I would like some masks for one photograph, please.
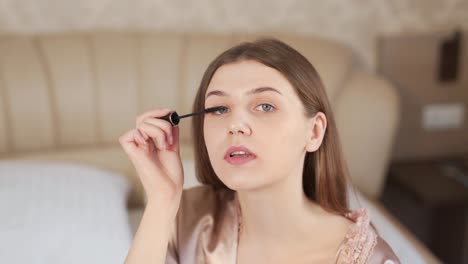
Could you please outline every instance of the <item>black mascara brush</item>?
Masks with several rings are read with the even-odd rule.
[[[159,118],[162,119],[163,119],[169,122],[173,127],[178,125],[180,121],[180,119],[191,116],[201,114],[209,113],[224,109],[226,107],[222,106],[216,106],[218,107],[213,107],[205,109],[202,111],[192,113],[180,116],[176,113],[178,112],[173,112],[162,117]]]

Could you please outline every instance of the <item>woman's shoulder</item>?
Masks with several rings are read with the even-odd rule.
[[[381,237],[371,223],[371,220],[367,209],[363,208],[350,212],[345,217],[352,221],[344,240],[338,252],[338,263],[372,263],[385,264],[400,263],[399,259],[385,240]]]

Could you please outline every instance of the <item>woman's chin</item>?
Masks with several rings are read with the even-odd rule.
[[[223,178],[222,181],[229,189],[237,191],[249,191],[254,190],[266,185],[265,183],[261,183],[254,181],[256,180],[251,178],[253,177],[243,177],[240,175],[235,175],[237,176]]]

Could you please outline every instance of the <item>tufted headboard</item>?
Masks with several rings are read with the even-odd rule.
[[[134,185],[130,200],[130,206],[138,206],[143,204],[143,191],[131,163],[118,143],[118,136],[135,126],[135,117],[143,111],[156,107],[166,107],[176,109],[180,115],[190,112],[195,94],[204,71],[212,59],[227,48],[243,40],[252,40],[260,36],[275,36],[296,48],[314,64],[322,77],[335,112],[341,138],[353,181],[363,192],[371,197],[379,197],[395,131],[398,122],[399,100],[390,84],[374,75],[355,70],[352,50],[340,44],[329,40],[296,35],[276,33],[258,35],[250,34],[135,32],[99,32],[85,33],[72,32],[64,33],[25,35],[0,35],[0,158],[57,159],[89,163],[126,174]],[[190,122],[181,122],[181,150],[183,159],[189,160],[193,157],[190,134]]]

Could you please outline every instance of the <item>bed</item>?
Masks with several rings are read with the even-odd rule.
[[[175,109],[181,114],[189,112],[198,83],[207,64],[221,51],[238,42],[259,37],[253,34],[223,34],[160,32],[66,32],[51,34],[19,35],[0,35],[0,211],[0,263],[118,263],[123,261],[144,209],[145,201],[144,192],[133,167],[118,143],[118,137],[134,126],[135,118],[139,113],[154,107],[167,107]],[[385,172],[390,159],[392,143],[399,119],[399,99],[390,83],[377,75],[358,69],[353,51],[341,44],[329,40],[278,33],[271,33],[300,50],[316,66],[324,81],[334,111],[353,183],[359,190],[350,207],[367,207],[376,226],[404,263],[440,263],[434,256],[385,210],[378,200],[385,182]],[[190,124],[186,122],[181,125],[181,151],[186,179],[184,188],[197,186],[193,165],[193,143],[190,137]]]

